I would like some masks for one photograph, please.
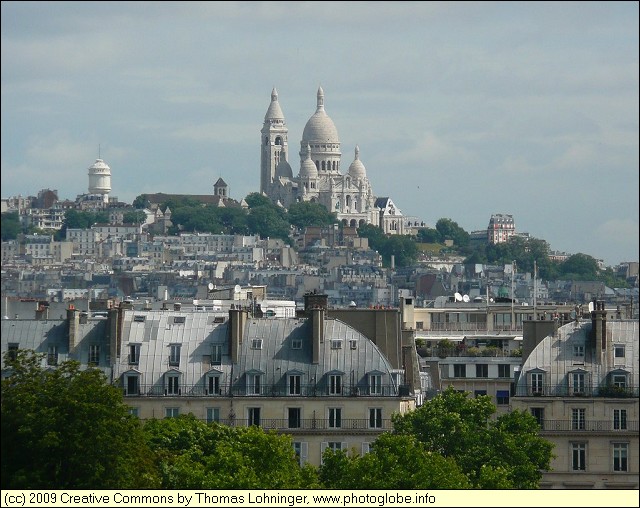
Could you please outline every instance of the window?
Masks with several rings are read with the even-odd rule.
[[[382,408],[369,408],[369,428],[382,428]]]
[[[181,346],[178,344],[174,344],[170,345],[170,350],[169,365],[174,366],[178,366],[180,363],[180,354]]]
[[[48,347],[47,364],[50,365],[57,365],[58,357],[57,350],[57,346],[53,345]]]
[[[329,394],[338,395],[342,392],[341,388],[342,382],[341,384],[342,376],[334,374],[329,376]]]
[[[532,415],[536,420],[539,426],[543,429],[544,429],[544,408],[537,407],[531,407],[530,410]]]
[[[288,428],[301,428],[301,408],[288,408]]]
[[[382,376],[377,374],[369,375],[369,391],[370,395],[382,395]]]
[[[509,378],[511,377],[510,372],[510,365],[506,364],[499,364],[498,367],[498,377],[501,378]]]
[[[167,384],[165,394],[168,395],[180,395],[179,381],[179,377],[176,375],[167,376]]]
[[[612,375],[612,378],[613,386],[618,388],[622,388],[622,389],[626,388],[626,375],[622,374],[618,374],[616,375]]]
[[[484,378],[488,377],[488,364],[476,364],[476,377],[484,377]]]
[[[509,398],[510,394],[509,390],[497,390],[496,395],[496,400],[498,405],[508,405],[509,403]]]
[[[357,347],[357,340],[353,339],[351,339],[349,340],[350,348],[351,350],[355,350]]]
[[[539,395],[543,393],[543,373],[531,373],[531,384],[532,394],[537,394]]]
[[[416,329],[418,330],[422,330],[424,325],[423,322],[424,321],[417,321],[416,324]]]
[[[224,317],[222,316],[215,316],[213,320],[213,323],[216,324],[223,323],[224,321]]]
[[[261,395],[261,374],[249,374],[248,377],[248,391],[247,389],[249,395]]]
[[[139,395],[139,375],[127,375],[126,378],[126,382],[125,395]]]
[[[206,410],[206,419],[207,423],[212,423],[214,422],[219,423],[220,421],[220,408],[216,407],[207,407]]]
[[[145,322],[145,316],[143,315],[135,315],[134,318],[134,322]]]
[[[291,348],[294,349],[302,349],[302,340],[300,339],[293,339],[291,343]]]
[[[361,448],[361,455],[363,456],[370,452],[371,447],[371,443],[369,442],[363,442]]]
[[[184,324],[185,322],[185,316],[175,316],[173,320],[174,324]]]
[[[136,365],[139,363],[140,351],[140,344],[130,344],[129,347],[129,359],[128,357],[129,364],[133,364]]]
[[[628,471],[628,443],[613,443],[613,470],[623,472]]]
[[[340,442],[328,442],[326,447],[334,451],[340,451],[342,448],[342,443]]]
[[[165,409],[165,417],[168,418],[174,418],[178,416],[179,416],[179,408],[177,407],[168,407],[166,408]]]
[[[89,365],[97,365],[99,362],[99,345],[90,345],[89,348],[89,359],[88,361]]]
[[[573,386],[573,395],[580,394],[585,394],[585,374],[581,372],[575,372],[572,374]]]
[[[220,383],[220,375],[209,375],[207,378],[207,384],[206,395],[217,395],[221,394]]]
[[[129,407],[129,414],[136,417],[139,417],[139,408],[137,407]]]
[[[252,339],[251,348],[252,349],[262,349],[263,340],[261,339]]]
[[[342,349],[342,340],[340,339],[332,339],[331,342],[331,349]]]
[[[584,359],[584,345],[574,345],[573,348],[573,356],[576,358],[580,359]]]
[[[289,375],[288,392],[289,395],[301,395],[301,375],[296,374],[294,375]]]
[[[584,408],[572,408],[572,430],[585,430],[585,412],[586,412]]]
[[[458,378],[462,378],[466,377],[466,365],[464,364],[454,364],[454,377]]]
[[[487,390],[475,390],[474,393],[474,397],[485,396],[487,395]]]
[[[8,356],[9,360],[15,361],[17,357],[17,353],[20,346],[16,343],[11,343],[9,344],[8,345]]]
[[[220,344],[214,344],[212,345],[211,356],[211,365],[221,365],[222,361],[222,345]]]
[[[572,471],[586,471],[586,443],[571,443],[572,459]]]
[[[329,420],[329,428],[341,428],[341,408],[329,408],[328,412]]]
[[[293,442],[293,446],[299,465],[303,465],[306,462],[308,453],[308,443],[304,442]]]
[[[248,425],[251,426],[253,425],[258,426],[260,425],[260,408],[258,407],[251,407],[247,409],[248,421]]]
[[[613,409],[613,430],[627,430],[627,409]]]
[[[615,345],[614,348],[614,358],[624,358],[625,356],[625,346],[623,345]]]

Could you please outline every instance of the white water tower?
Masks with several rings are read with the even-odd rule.
[[[108,195],[111,190],[111,175],[110,168],[102,159],[98,158],[93,165],[89,166],[89,193],[92,194],[102,195],[104,203],[108,201]]]

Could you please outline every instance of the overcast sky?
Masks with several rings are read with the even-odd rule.
[[[302,130],[315,111],[318,85],[325,90],[325,110],[338,128],[344,169],[352,162],[356,144],[376,196],[390,196],[402,212],[434,226],[439,218],[451,218],[468,232],[486,228],[492,213],[513,214],[517,230],[548,241],[553,250],[592,255],[610,265],[639,259],[639,2],[468,2],[68,2],[1,2],[1,197],[35,195],[40,189],[57,189],[60,199],[88,193],[88,167],[100,156],[111,168],[112,195],[130,204],[140,193],[212,194],[214,182],[222,176],[235,200],[259,190],[260,133],[274,85],[289,129],[290,162],[297,175]]]

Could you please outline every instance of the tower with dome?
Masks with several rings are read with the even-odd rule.
[[[341,173],[341,145],[336,126],[326,112],[324,105],[325,95],[320,86],[317,92],[317,104],[315,113],[308,120],[304,128],[299,151],[299,169],[296,176],[289,160],[288,130],[276,88],[271,91],[271,102],[265,115],[261,136],[261,153],[260,192],[286,208],[296,202],[304,201],[320,203],[330,211],[335,212],[339,220],[346,226],[358,227],[364,224],[373,224],[390,233],[403,234],[404,222],[400,210],[394,207],[395,217],[385,217],[390,208],[381,209],[375,205],[378,200],[374,194],[364,165],[360,159],[360,148],[355,145],[354,158],[345,174]]]

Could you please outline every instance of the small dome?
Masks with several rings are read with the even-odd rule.
[[[311,160],[310,153],[310,147],[307,143],[304,156],[301,158],[300,177],[309,178],[318,178],[318,172],[315,163]]]
[[[91,166],[90,165],[89,170],[95,169],[106,170],[110,170],[110,167],[101,159],[96,159],[95,163]]]
[[[271,120],[284,120],[284,115],[278,101],[278,95],[277,91],[274,86],[271,95],[271,102],[267,111],[265,115],[265,122]]]
[[[292,169],[290,165],[286,159],[285,152],[286,151],[282,150],[280,160],[275,170],[275,178],[281,177],[285,177],[291,179],[293,178],[293,173]]]
[[[320,86],[317,95],[317,110],[307,122],[304,128],[302,140],[302,145],[306,142],[339,143],[338,132],[332,120],[326,113],[324,109],[324,92]]]
[[[359,156],[359,148],[360,147],[356,146],[355,151],[355,158],[349,167],[348,173],[352,178],[362,179],[366,177],[366,170],[364,164],[360,161]]]

